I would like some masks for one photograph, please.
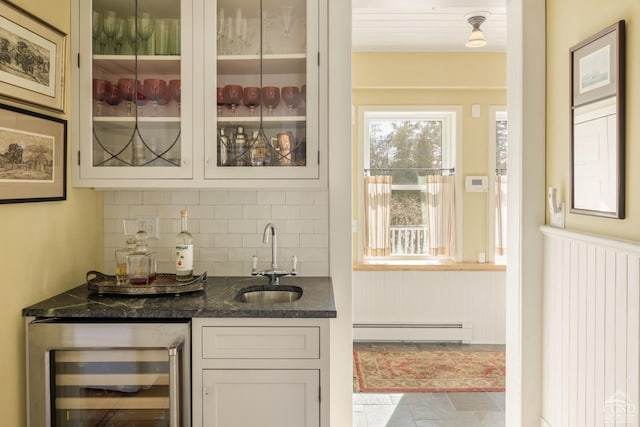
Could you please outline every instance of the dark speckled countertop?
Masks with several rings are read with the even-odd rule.
[[[97,318],[180,319],[201,317],[292,318],[336,318],[336,309],[331,278],[327,277],[281,277],[281,285],[297,285],[303,289],[303,295],[298,301],[287,303],[263,304],[253,304],[240,302],[236,298],[240,290],[248,286],[267,284],[267,279],[262,277],[208,277],[204,290],[196,292],[177,295],[141,296],[101,295],[89,290],[86,284],[77,287],[23,309],[23,316],[67,318]]]

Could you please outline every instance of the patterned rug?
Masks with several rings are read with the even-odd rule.
[[[440,392],[505,391],[505,353],[501,351],[428,350],[355,350],[354,355],[354,392]]]

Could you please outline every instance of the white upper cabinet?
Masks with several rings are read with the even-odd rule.
[[[97,187],[184,187],[313,186],[326,185],[322,152],[326,150],[326,70],[327,0],[166,0],[75,0],[73,6],[74,36],[72,50],[79,63],[73,68],[74,114],[74,185]]]

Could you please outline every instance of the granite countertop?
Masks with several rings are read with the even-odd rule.
[[[268,280],[263,277],[208,277],[203,291],[174,295],[132,296],[112,295],[101,295],[88,289],[86,284],[77,287],[23,309],[22,315],[49,318],[119,318],[144,319],[169,318],[180,319],[201,317],[292,318],[336,318],[336,310],[331,277],[281,277],[281,285],[297,285],[303,289],[303,295],[298,301],[287,303],[261,304],[245,303],[238,301],[236,297],[240,290],[248,286],[268,284]]]

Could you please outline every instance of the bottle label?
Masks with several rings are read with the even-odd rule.
[[[193,245],[176,245],[176,271],[180,272],[183,271],[189,271],[193,270]]]

